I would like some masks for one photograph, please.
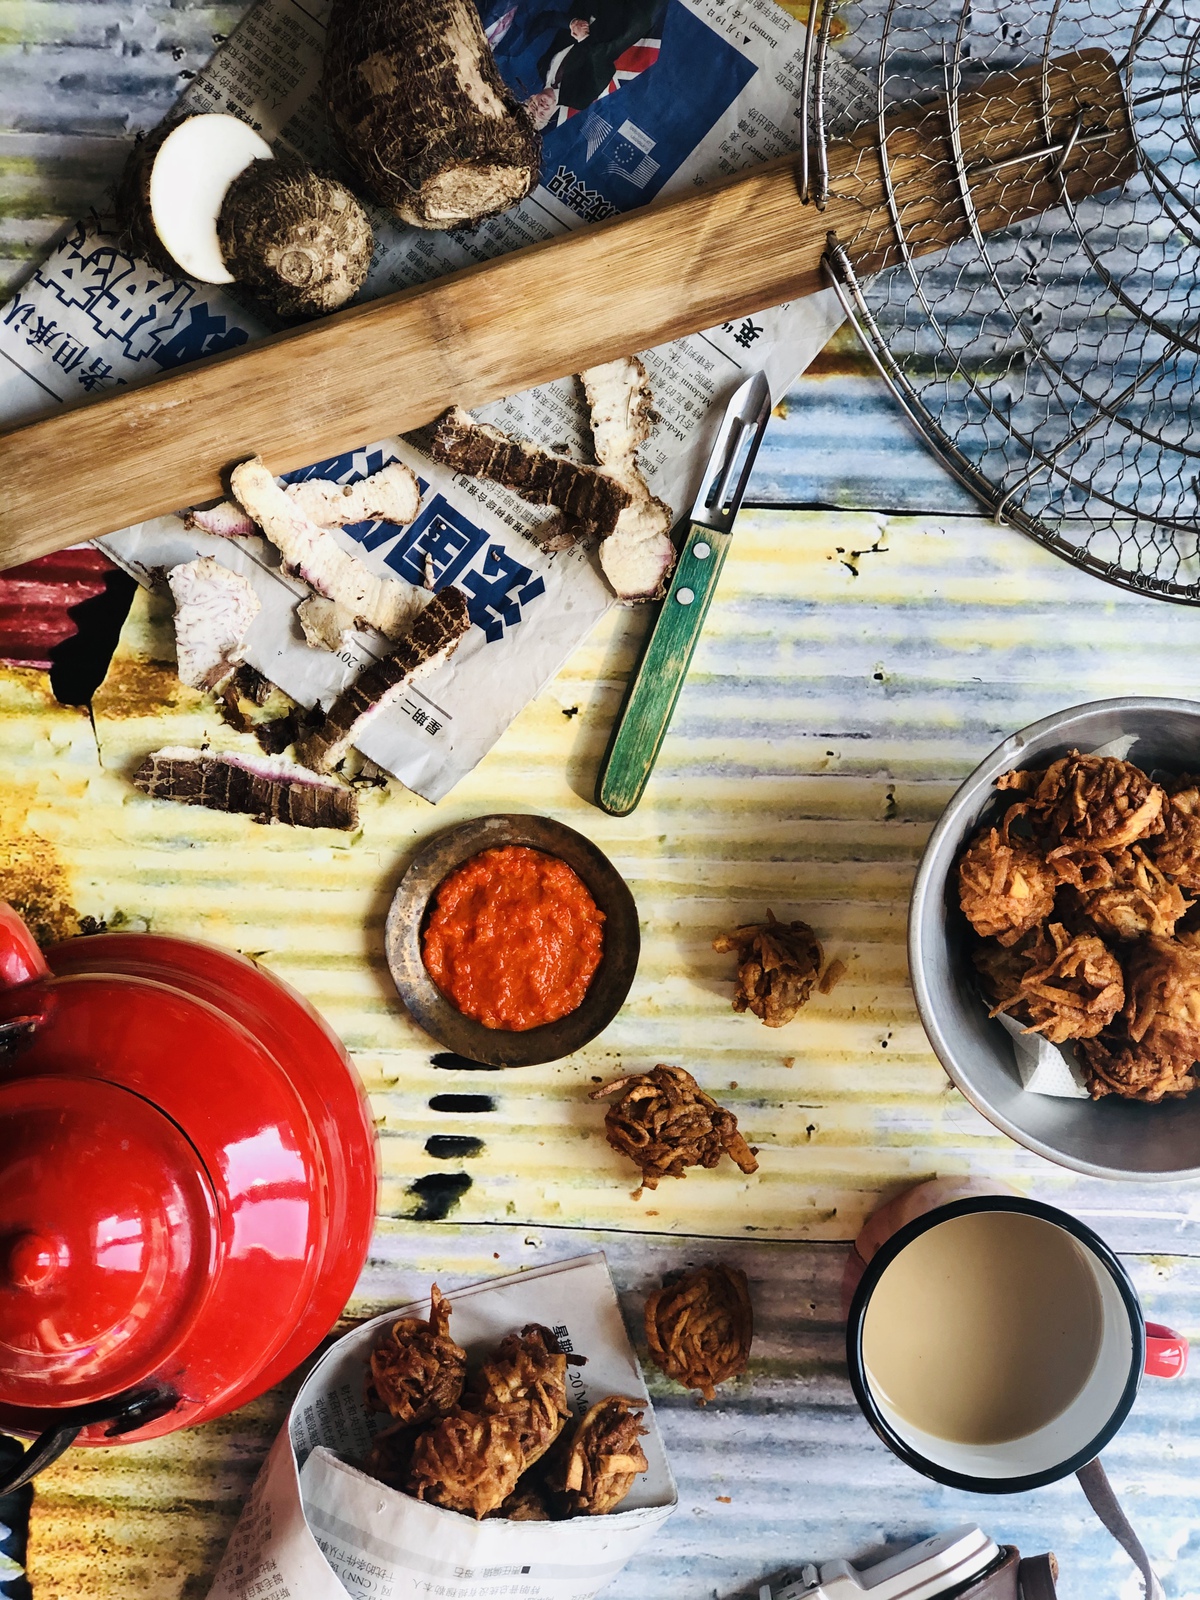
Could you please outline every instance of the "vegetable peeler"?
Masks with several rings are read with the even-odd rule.
[[[618,816],[630,814],[640,800],[668,728],[732,540],[732,530],[773,405],[766,376],[757,371],[738,387],[727,408],[682,537],[673,576],[618,716],[597,780],[596,801],[603,810]]]

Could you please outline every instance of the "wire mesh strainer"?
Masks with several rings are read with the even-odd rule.
[[[851,319],[899,401],[945,464],[991,512],[1098,577],[1164,598],[1200,605],[1200,399],[1195,395],[1200,328],[1200,0],[1156,0],[1139,11],[1114,0],[941,0],[906,6],[894,0],[814,0],[808,35],[809,146],[802,153],[802,184],[815,204],[837,201],[841,177],[824,134],[824,87],[829,68],[851,64],[871,80],[876,96],[862,140],[887,198],[890,267],[871,275],[882,257],[877,228],[848,238],[831,232],[827,266]],[[1135,149],[1117,184],[1089,197],[1070,190],[1063,170],[1111,134],[1085,85],[1070,116],[1051,80],[1062,64],[1099,62],[1106,55]],[[1003,116],[1006,81],[996,72],[1018,73],[1036,85],[1038,135],[1018,160],[981,162],[962,138],[963,119],[977,89],[991,90],[993,111]],[[941,134],[923,150],[929,192],[952,192],[959,215],[948,249],[922,256],[913,244],[913,178],[898,171],[903,131],[932,100]],[[1002,183],[1008,170],[1024,184],[1037,180],[1050,209],[993,233],[976,225],[973,213],[984,183]]]

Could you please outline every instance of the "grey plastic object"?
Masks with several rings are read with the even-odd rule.
[[[952,798],[930,838],[918,870],[910,903],[908,942],[910,974],[919,1014],[933,1049],[957,1088],[988,1120],[1023,1146],[1061,1165],[1091,1176],[1146,1181],[1200,1177],[1200,1091],[1184,1099],[1152,1105],[1107,1098],[1098,1102],[1060,1099],[1027,1092],[1021,1086],[1010,1040],[998,1022],[989,1020],[970,959],[973,936],[958,906],[955,868],[961,851],[976,828],[1004,810],[1005,797],[995,792],[994,779],[1011,768],[1044,766],[1075,748],[1087,753],[1124,736],[1135,736],[1127,758],[1146,770],[1200,772],[1200,702],[1130,696],[1065,709],[1009,737],[972,773]]]

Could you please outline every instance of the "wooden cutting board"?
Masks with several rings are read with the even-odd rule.
[[[259,453],[277,474],[429,422],[451,403],[470,407],[815,291],[827,285],[822,259],[832,230],[867,271],[898,260],[901,237],[915,254],[942,247],[970,230],[941,102],[894,120],[888,131],[889,191],[874,125],[829,150],[829,199],[823,211],[800,202],[793,157],[335,315],[0,435],[0,569],[222,494],[224,474],[238,461]],[[1117,67],[1106,51],[1088,50],[1057,58],[1046,70],[994,75],[959,101],[959,126],[974,208],[984,232],[1045,210],[1063,197],[1046,156],[989,174],[988,163],[1046,147],[1047,131],[1062,142],[1082,105],[1094,139],[1073,149],[1062,175],[1073,200],[1123,182],[1134,166],[1133,147]]]

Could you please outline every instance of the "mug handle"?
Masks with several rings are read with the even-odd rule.
[[[1146,1336],[1146,1351],[1143,1370],[1146,1375],[1169,1379],[1181,1377],[1187,1369],[1189,1350],[1188,1339],[1163,1325],[1148,1322],[1145,1326]]]

